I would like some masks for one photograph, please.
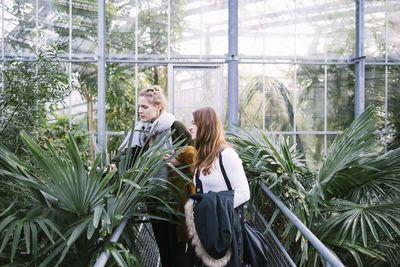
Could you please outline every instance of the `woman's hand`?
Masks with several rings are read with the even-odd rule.
[[[115,163],[111,163],[113,164],[110,164],[109,169],[110,171],[114,171],[114,169],[117,173],[118,172],[118,168],[116,164]]]
[[[182,162],[179,161],[175,158],[174,158],[170,160],[169,163],[176,167],[178,167],[183,165]],[[164,158],[162,159],[165,160],[166,160],[170,158],[172,156],[169,154],[165,154]]]

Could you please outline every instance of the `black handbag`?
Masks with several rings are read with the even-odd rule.
[[[252,224],[247,220],[244,217],[243,207],[240,207],[241,217],[242,230],[243,242],[243,262],[252,266],[253,267],[258,267],[267,266],[268,261],[267,254],[269,252],[269,248],[267,242],[264,237],[263,234],[256,230]],[[224,179],[229,190],[233,190],[232,189],[231,185],[226,173],[222,161],[222,157],[220,153],[219,157],[219,161],[222,173],[223,173]]]
[[[267,242],[264,237],[263,234],[256,230],[249,221],[244,218],[242,213],[242,224],[243,246],[243,261],[248,264],[249,264],[253,267],[263,266],[267,266],[268,261],[267,254],[269,252],[269,248]]]

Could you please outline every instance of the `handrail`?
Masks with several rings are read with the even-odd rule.
[[[283,246],[271,228],[272,227],[267,227],[268,234],[271,236],[274,241],[276,245],[280,250],[290,265],[290,266],[295,267],[296,267],[296,265]],[[258,210],[256,213],[257,217],[262,223],[265,226],[269,225],[263,216]],[[252,207],[253,207],[256,209],[254,205],[252,203]]]
[[[282,201],[280,201],[264,183],[260,183],[263,190],[279,208],[286,216],[303,234],[317,250],[325,260],[327,262],[334,267],[344,267],[343,263],[315,236],[297,217],[294,213],[289,210]]]
[[[117,242],[125,227],[127,223],[128,219],[125,219],[121,221],[121,222],[118,226],[115,231],[112,235],[110,239],[111,242]],[[106,248],[106,250],[102,252],[97,261],[93,266],[94,267],[104,267],[110,255],[110,253]]]
[[[303,234],[317,250],[328,264],[328,266],[337,267],[344,267],[343,263],[312,233],[297,217],[294,213],[289,210],[282,201],[280,201],[274,193],[263,183],[260,184],[262,189],[278,207],[285,215]],[[119,239],[127,223],[128,219],[123,219],[111,237],[109,241],[115,242]],[[101,254],[96,262],[93,267],[104,267],[110,255],[110,251],[106,250],[101,253]]]

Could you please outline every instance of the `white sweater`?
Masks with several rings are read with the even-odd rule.
[[[242,162],[235,150],[231,148],[227,148],[222,151],[222,161],[228,178],[234,191],[234,208],[235,208],[244,203],[250,199],[250,192],[248,183],[242,164]],[[201,171],[199,178],[201,180],[203,187],[203,192],[206,193],[210,191],[217,192],[221,191],[228,190],[221,170],[219,162],[219,158],[216,158],[213,163],[210,175],[204,175]],[[196,182],[194,177],[195,184]]]

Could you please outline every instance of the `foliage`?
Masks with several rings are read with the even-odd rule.
[[[268,135],[257,129],[246,130],[238,127],[237,132],[229,134],[229,139],[238,151],[253,184],[262,182],[268,185],[271,189],[318,238],[341,258],[346,264],[362,266],[369,265],[371,259],[377,262],[387,260],[386,249],[394,250],[400,248],[393,239],[400,235],[400,148],[382,154],[377,138],[373,132],[377,130],[378,118],[370,107],[334,140],[319,168],[315,170],[309,169],[285,139]],[[278,230],[286,246],[299,265],[304,266],[315,266],[322,261],[319,255],[294,226],[278,216],[276,209],[273,214],[271,224],[276,217],[279,221]],[[267,199],[257,199],[259,207],[265,209]],[[258,196],[260,188],[252,185],[253,193]]]
[[[175,50],[175,43],[181,36],[183,22],[181,18],[184,14],[183,9],[185,1],[179,0],[170,3],[171,30],[168,34],[167,21],[168,1],[151,1],[138,1],[138,6],[133,2],[122,3],[112,2],[106,2],[106,31],[107,38],[106,51],[110,56],[117,55],[131,55],[135,53],[135,42],[137,42],[138,54],[166,55],[168,50],[168,35],[170,39],[171,51]],[[134,64],[125,64],[108,62],[106,68],[106,119],[108,131],[119,131],[128,129],[135,116],[135,75],[138,75],[138,90],[157,83],[166,89],[166,74],[163,67],[155,66],[140,66],[136,74]],[[73,31],[73,52],[93,54],[97,49],[97,4],[79,0],[72,3],[72,24],[76,26]],[[94,106],[97,100],[97,65],[88,63],[72,64],[72,71],[76,76],[78,84],[77,89],[87,104],[87,119],[88,129],[91,133],[96,131],[96,120],[94,110]],[[53,32],[58,38],[61,46],[67,49],[69,44],[69,22],[69,4],[62,1],[55,1],[55,7],[57,14],[57,22]],[[112,136],[109,140],[108,148],[115,150],[121,140],[120,136]],[[95,150],[94,141],[89,139],[89,150],[90,158],[93,159]],[[135,16],[138,16],[139,23],[135,25]],[[135,28],[137,25],[138,37],[136,40]],[[132,10],[136,10],[136,14],[132,14]]]
[[[388,149],[391,150],[400,147],[400,119],[399,121],[400,115],[400,98],[398,92],[400,89],[400,68],[396,67],[393,67],[393,73],[391,74],[392,80],[392,86],[394,89],[388,97],[388,128],[393,131],[395,131],[395,133],[389,141],[388,145]]]
[[[239,108],[239,119],[241,126],[252,125],[263,126],[270,131],[284,131],[291,132],[295,129],[294,120],[296,115],[296,130],[309,129],[320,130],[324,130],[324,97],[322,87],[324,86],[321,81],[324,71],[321,66],[309,65],[300,65],[296,72],[296,79],[297,87],[296,92],[297,96],[296,111],[294,108],[294,91],[290,88],[294,85],[285,84],[282,79],[277,79],[272,77],[260,75],[255,76],[243,85],[244,87],[241,91],[241,100]],[[329,107],[327,110],[327,129],[336,130],[343,130],[350,125],[353,119],[354,109],[354,92],[348,88],[354,88],[355,83],[353,67],[330,65],[327,68],[329,83],[327,83],[327,104]],[[315,161],[319,161],[324,147],[324,139],[315,134],[315,140],[311,145],[307,140],[307,135],[303,134],[296,134],[296,139],[297,149],[304,152],[303,157],[307,159],[309,164]],[[293,71],[287,71],[287,80],[292,80]],[[264,124],[262,121],[263,104],[265,108],[265,119]],[[310,152],[304,149],[307,145],[312,148]],[[246,75],[240,79],[245,80]],[[265,96],[265,103],[262,102]]]
[[[72,135],[82,156],[83,160],[88,160],[87,126],[85,116],[79,119],[77,115],[72,116],[69,118],[68,114],[63,113],[57,114],[51,111],[51,115],[55,118],[55,121],[50,123],[48,122],[43,126],[39,130],[39,143],[42,147],[46,147],[46,139],[53,144],[54,149],[64,149],[64,144],[68,138],[68,134]]]
[[[124,171],[123,165],[120,173],[110,172],[102,178],[104,169],[97,172],[101,156],[97,157],[90,172],[87,171],[74,138],[70,134],[64,149],[56,150],[51,141],[45,140],[46,150],[33,141],[27,134],[23,132],[22,139],[39,166],[38,169],[22,160],[0,145],[0,184],[13,184],[9,187],[12,192],[8,197],[1,196],[0,231],[1,242],[0,246],[0,262],[2,266],[8,263],[21,266],[46,266],[69,265],[84,266],[93,265],[101,251],[109,249],[115,261],[124,266],[130,266],[132,262],[138,264],[140,259],[136,251],[136,240],[139,224],[151,217],[168,221],[168,217],[158,215],[160,210],[165,214],[174,214],[175,212],[170,203],[167,184],[159,182],[154,176],[167,162],[163,160],[166,151],[162,148],[172,134],[163,134],[160,141],[146,151],[142,151],[140,156],[131,169]],[[111,242],[110,237],[116,227],[124,220],[129,220],[119,243]],[[180,142],[171,148],[177,149]]]
[[[5,146],[13,152],[21,156],[27,153],[23,147],[21,146],[22,142],[18,134],[22,129],[34,136],[37,134],[37,128],[45,124],[47,108],[51,110],[55,108],[55,104],[61,101],[69,94],[68,77],[58,59],[59,50],[55,45],[47,51],[42,51],[37,54],[35,59],[29,62],[15,61],[10,61],[4,64],[4,68],[2,71],[4,79],[4,87],[0,94],[0,143]]]

